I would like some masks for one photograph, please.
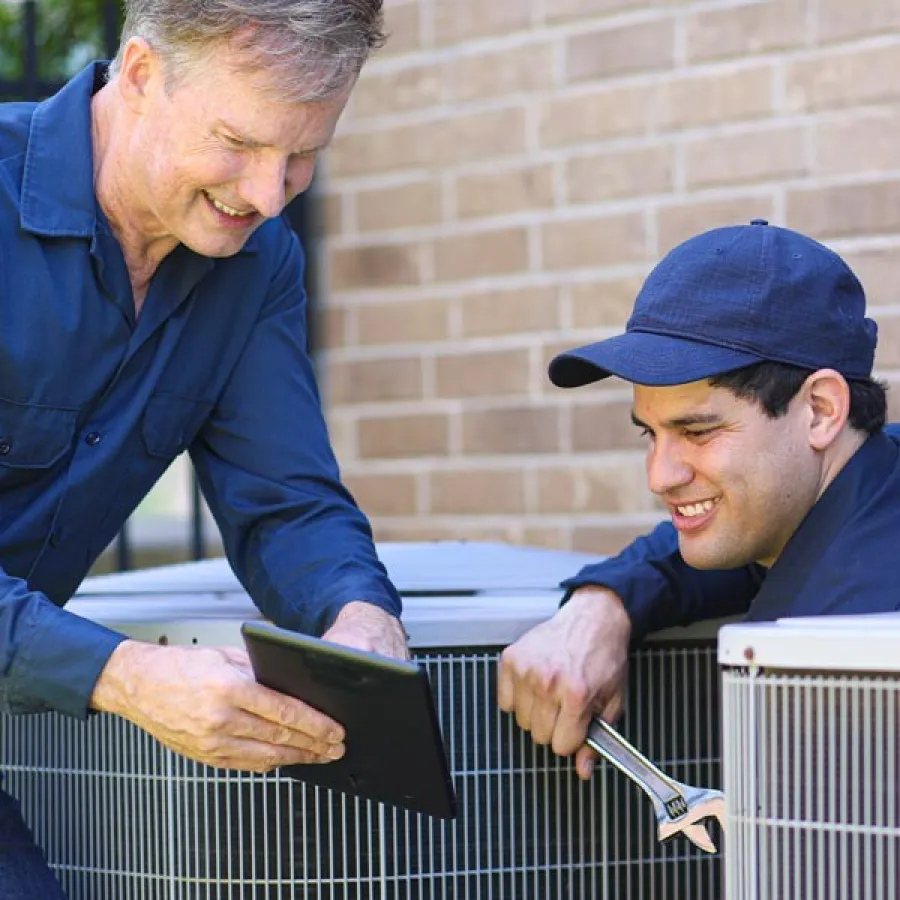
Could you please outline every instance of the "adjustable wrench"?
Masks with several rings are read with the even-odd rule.
[[[658,840],[664,841],[681,832],[698,847],[708,853],[716,853],[716,847],[702,822],[704,818],[715,817],[724,829],[725,802],[724,795],[719,791],[685,785],[671,778],[651,762],[614,729],[601,719],[594,717],[589,727],[586,742],[603,757],[638,784],[651,800],[658,824]]]

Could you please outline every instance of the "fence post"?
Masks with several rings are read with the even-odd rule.
[[[26,0],[22,7],[23,49],[23,80],[26,93],[28,97],[37,97],[39,93],[38,64],[37,51],[37,19],[36,0]]]

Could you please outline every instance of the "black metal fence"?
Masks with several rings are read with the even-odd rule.
[[[67,75],[66,64],[71,58],[61,50],[67,41],[80,37],[86,50],[90,49],[95,57],[111,58],[116,52],[121,25],[122,6],[118,0],[83,0],[79,4],[68,0],[25,0],[20,3],[7,5],[2,22],[3,38],[0,53],[4,58],[0,78],[0,100],[39,100],[59,90]],[[61,17],[69,27],[54,31]],[[56,15],[46,14],[52,9]]]
[[[122,4],[117,0],[25,0],[11,5],[0,0],[0,101],[39,101],[56,92],[72,74],[91,58],[112,58],[117,50],[122,20]],[[202,559],[206,553],[206,524],[203,501],[196,478],[192,470],[189,491],[189,535],[186,547],[174,555],[181,559]],[[292,226],[302,239],[313,234],[313,201],[308,193],[294,200],[286,211]],[[113,568],[124,570],[132,568],[137,557],[130,527],[127,523],[114,544]],[[307,256],[306,284],[309,301],[309,342],[311,352],[315,346],[315,290],[316,276],[313,254]]]

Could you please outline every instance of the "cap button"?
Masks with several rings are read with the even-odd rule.
[[[756,226],[766,226],[770,223],[766,220],[761,218],[756,218],[751,220],[750,224]]]

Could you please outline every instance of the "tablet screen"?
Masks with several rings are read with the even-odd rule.
[[[267,623],[246,621],[241,629],[258,683],[302,700],[342,724],[346,733],[344,758],[331,763],[286,766],[280,771],[301,780],[443,818],[453,818],[456,813],[456,800],[427,673],[416,663],[397,660],[282,629]]]

